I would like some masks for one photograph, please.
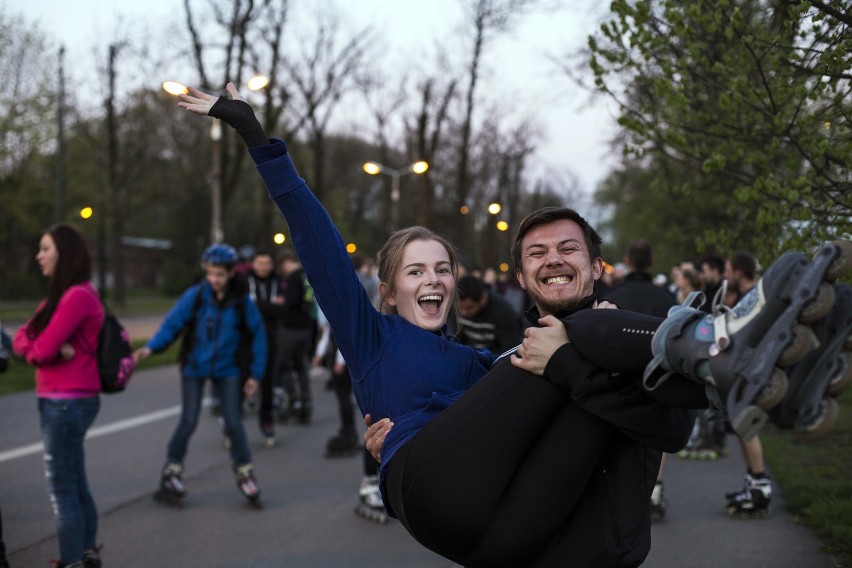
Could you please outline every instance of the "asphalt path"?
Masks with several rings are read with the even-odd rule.
[[[182,511],[166,507],[151,499],[164,458],[166,443],[176,423],[179,400],[177,368],[169,366],[137,373],[126,393],[102,397],[101,411],[86,443],[87,472],[100,515],[99,541],[104,544],[102,555],[106,567],[368,567],[451,567],[456,565],[420,547],[395,520],[384,526],[361,519],[353,513],[362,472],[361,457],[326,459],[322,448],[337,428],[335,396],[324,390],[324,376],[314,376],[315,412],[311,426],[278,425],[278,446],[264,448],[254,415],[244,419],[265,504],[260,511],[246,503],[236,488],[215,418],[206,410],[189,448],[186,477],[190,492]],[[652,527],[653,546],[644,566],[661,568],[739,566],[754,568],[828,568],[840,565],[833,558],[820,552],[820,542],[785,509],[782,488],[776,487],[770,519],[733,520],[722,512],[722,495],[740,485],[745,468],[732,437],[730,457],[711,462],[689,462],[670,457],[666,475],[666,491],[669,507],[666,518]],[[32,392],[0,397],[0,497],[4,536],[13,568],[44,567],[58,550],[43,473],[36,401]]]

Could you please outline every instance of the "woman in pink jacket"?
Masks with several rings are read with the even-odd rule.
[[[25,325],[18,330],[13,341],[13,349],[36,369],[35,378],[44,448],[45,471],[53,508],[60,550],[59,567],[90,568],[102,566],[96,548],[97,510],[89,490],[84,465],[84,438],[99,410],[100,382],[96,359],[99,332],[104,318],[104,310],[97,291],[89,282],[91,278],[91,262],[85,241],[78,231],[67,225],[60,224],[47,229],[41,237],[36,258],[42,272],[50,281],[48,296]]]

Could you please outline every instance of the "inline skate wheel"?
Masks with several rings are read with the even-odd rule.
[[[834,397],[839,396],[852,382],[852,356],[848,351],[840,354],[843,372],[839,373],[829,384],[827,391],[827,395]]]
[[[776,364],[781,367],[788,367],[799,361],[808,353],[817,347],[819,343],[814,333],[810,328],[800,324],[796,324],[792,330],[793,336],[791,342],[782,353]]]
[[[825,273],[824,280],[833,281],[852,269],[852,242],[844,240],[837,240],[832,243],[839,249],[840,253]]]
[[[833,286],[826,282],[821,282],[818,288],[816,297],[804,307],[798,318],[801,323],[810,324],[814,323],[828,314],[835,302],[836,296],[835,291]]]
[[[778,405],[783,399],[788,389],[789,383],[786,373],[782,370],[776,367],[773,371],[770,377],[770,383],[760,393],[754,403],[762,409],[767,411]]]
[[[799,438],[805,440],[816,440],[828,434],[835,426],[839,413],[839,404],[834,398],[829,397],[822,399],[821,408],[822,411],[819,418],[811,424],[807,425],[803,425],[798,421],[796,421],[796,433]]]

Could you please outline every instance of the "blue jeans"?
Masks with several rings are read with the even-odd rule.
[[[56,399],[38,398],[38,404],[44,447],[45,474],[52,503],[60,551],[60,562],[67,565],[81,560],[84,550],[95,548],[98,518],[95,504],[89,490],[85,469],[84,440],[86,433],[98,414],[100,403],[99,396],[79,399]]]
[[[251,455],[241,417],[241,386],[238,377],[212,381],[221,402],[221,414],[225,423],[225,433],[231,440],[230,453],[234,468],[251,463]],[[189,439],[197,427],[204,391],[205,379],[182,377],[182,406],[180,420],[168,444],[167,459],[169,463],[182,464],[188,448]]]

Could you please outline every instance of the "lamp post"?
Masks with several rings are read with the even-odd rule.
[[[209,173],[209,182],[211,189],[211,242],[218,243],[224,241],[224,230],[222,218],[222,192],[221,175],[222,165],[221,144],[222,132],[220,120],[214,120],[211,124],[209,133],[211,142],[211,165]],[[188,89],[183,84],[171,81],[165,81],[162,85],[163,90],[170,94],[175,96],[188,93]],[[246,87],[253,92],[268,86],[269,79],[261,75],[256,75],[247,82]],[[215,91],[213,92],[224,95],[225,91]]]
[[[374,175],[383,174],[389,176],[392,182],[391,191],[391,220],[392,230],[397,230],[399,226],[400,215],[399,208],[400,188],[399,181],[402,176],[413,173],[418,175],[426,172],[429,168],[429,164],[424,161],[418,161],[402,168],[393,169],[373,161],[364,163],[363,169],[367,174]]]

